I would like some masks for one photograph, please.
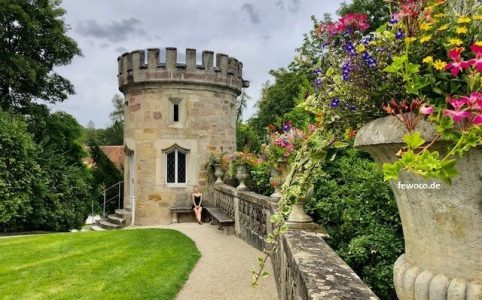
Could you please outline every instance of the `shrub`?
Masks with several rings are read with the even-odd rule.
[[[35,160],[38,149],[31,136],[27,131],[27,125],[21,117],[15,116],[0,110],[0,232],[15,231],[23,229],[29,215],[32,211],[31,205],[31,201],[33,197],[33,192],[32,188],[38,180],[39,166]]]
[[[305,209],[314,217],[315,221],[325,227],[332,238],[328,241],[333,248],[373,290],[380,298],[391,299],[395,297],[392,276],[392,266],[395,261],[403,252],[403,236],[397,209],[393,195],[387,183],[383,181],[383,175],[376,164],[364,153],[352,148],[344,150],[338,150],[336,159],[327,163],[325,167],[326,175],[318,179],[315,188],[314,197],[305,204]]]

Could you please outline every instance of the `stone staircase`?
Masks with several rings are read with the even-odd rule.
[[[130,207],[126,207],[123,209],[116,209],[114,214],[109,214],[105,217],[100,219],[97,223],[91,226],[92,230],[96,231],[105,230],[121,229],[131,224],[131,219],[132,213]]]

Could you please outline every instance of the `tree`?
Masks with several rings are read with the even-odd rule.
[[[275,79],[273,84],[266,83],[263,88],[261,98],[256,105],[258,109],[256,116],[251,119],[248,123],[253,126],[260,138],[260,140],[263,140],[266,133],[266,127],[271,124],[279,124],[282,120],[285,114],[293,110],[299,101],[304,98],[306,92],[310,91],[312,87],[305,74],[289,71],[285,69],[271,70],[270,73]]]
[[[236,119],[237,123],[241,121],[243,113],[247,107],[247,101],[251,99],[251,98],[246,92],[244,88],[242,91],[242,92],[238,98],[236,104]]]
[[[113,104],[114,108],[114,110],[110,113],[110,117],[113,123],[119,122],[123,124],[124,120],[124,107],[125,109],[124,97],[118,94],[115,94],[111,100]]]
[[[82,54],[75,41],[66,34],[68,28],[63,19],[65,12],[60,6],[60,0],[2,0],[0,4],[0,106],[4,109],[29,107],[36,98],[52,103],[61,102],[69,95],[74,93],[74,87],[68,80],[53,71],[53,67],[69,64],[74,56]]]
[[[12,115],[4,112],[0,108],[0,232],[24,230],[27,219],[32,211],[31,202],[34,196],[33,189],[38,180],[39,166],[36,161],[38,146],[34,143],[32,135],[27,132],[27,126],[22,117]]]
[[[92,195],[92,177],[83,162],[86,153],[81,142],[82,127],[77,122],[74,117],[64,112],[56,112],[51,114],[45,106],[38,105],[35,114],[30,114],[28,120],[30,130],[33,134],[34,140],[39,146],[39,150],[37,154],[37,162],[41,169],[36,174],[40,179],[35,188],[35,196],[32,200],[32,213],[29,217],[26,227],[30,229],[37,229],[59,231],[65,231],[82,226],[90,210]]]

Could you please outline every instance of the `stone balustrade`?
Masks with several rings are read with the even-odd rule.
[[[294,299],[379,299],[370,289],[334,251],[324,240],[321,233],[311,230],[290,230],[280,238],[279,248],[275,255],[271,257],[279,298],[283,300]],[[215,184],[214,189],[214,197],[216,206],[235,219],[235,234],[249,244],[261,251],[266,245],[265,238],[272,229],[270,218],[278,207],[272,198],[247,191],[240,191],[233,187],[223,184]],[[253,266],[257,263],[253,260]]]

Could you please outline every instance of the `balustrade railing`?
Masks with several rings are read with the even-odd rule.
[[[283,300],[294,299],[378,299],[370,289],[328,245],[323,239],[324,235],[316,231],[299,229],[290,231],[279,238],[278,251],[271,258],[275,280],[277,285],[279,298]],[[270,217],[277,209],[277,205],[268,197],[245,191],[239,191],[232,187],[222,184],[218,184],[213,187],[216,201],[216,206],[235,219],[235,234],[257,249],[262,250],[266,247],[265,237],[272,231]],[[253,265],[257,262],[253,261]]]

